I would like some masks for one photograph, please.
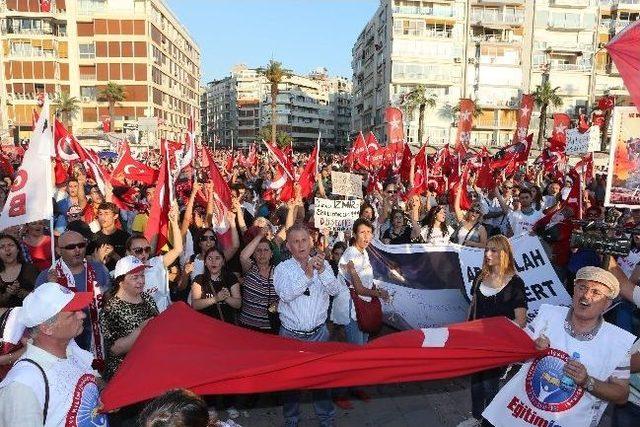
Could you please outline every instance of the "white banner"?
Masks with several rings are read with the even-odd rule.
[[[350,196],[359,198],[363,198],[362,187],[362,176],[355,174],[332,171],[331,174],[331,184],[332,194],[337,195]]]
[[[376,285],[387,289],[392,296],[391,302],[383,305],[386,322],[399,329],[411,329],[443,326],[466,320],[469,308],[471,283],[481,269],[484,250],[453,244],[442,246],[432,246],[421,244],[385,245],[376,239],[368,249]],[[569,296],[556,274],[537,237],[524,235],[517,238],[511,239],[516,263],[517,273],[524,281],[528,305],[528,319],[534,318],[541,304],[569,305],[571,301]]]
[[[326,228],[333,231],[346,231],[351,229],[354,222],[359,216],[361,200],[357,199],[347,200],[335,200],[320,198],[315,198],[314,207],[314,221],[315,227],[319,229]]]
[[[600,135],[600,128],[597,126],[591,126],[586,132],[582,133],[576,128],[568,129],[566,133],[567,142],[565,151],[567,155],[576,156],[580,156],[599,149]]]
[[[23,161],[15,176],[0,217],[0,231],[10,227],[44,219],[50,219],[53,214],[51,153],[53,149],[53,137],[52,124],[49,119],[49,103],[46,99],[32,134],[30,144],[25,153]]]

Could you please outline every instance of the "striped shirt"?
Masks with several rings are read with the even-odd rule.
[[[292,258],[280,263],[274,270],[273,278],[275,289],[280,299],[278,309],[282,326],[290,331],[310,331],[325,323],[329,304],[329,296],[335,296],[341,291],[341,285],[335,276],[328,262],[324,261],[324,270],[321,274],[314,270],[313,278],[309,279],[296,259]]]
[[[248,326],[253,328],[269,330],[271,328],[268,316],[268,306],[279,300],[273,285],[273,270],[270,271],[270,278],[265,278],[260,274],[256,265],[254,265],[245,276],[242,288],[242,305],[239,320],[242,325]]]

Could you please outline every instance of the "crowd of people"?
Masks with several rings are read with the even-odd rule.
[[[18,318],[27,329],[17,337],[4,333],[0,360],[0,425],[59,425],[82,416],[72,397],[80,392],[84,403],[99,409],[99,389],[110,380],[148,323],[174,303],[183,302],[207,316],[255,331],[305,341],[341,340],[364,346],[372,336],[358,320],[359,301],[389,300],[389,290],[376,287],[367,249],[374,239],[388,245],[421,244],[440,246],[452,243],[484,249],[483,268],[473,284],[469,320],[504,315],[529,332],[539,349],[552,348],[578,355],[567,362],[563,372],[585,393],[580,401],[585,426],[600,419],[607,403],[614,403],[614,427],[635,426],[640,416],[640,345],[631,338],[637,333],[636,307],[640,306],[640,291],[636,284],[640,276],[640,234],[634,236],[630,255],[611,260],[594,250],[570,245],[569,235],[582,227],[571,221],[578,215],[565,203],[573,183],[534,166],[523,166],[510,176],[499,176],[494,188],[479,188],[477,172],[464,175],[465,181],[448,191],[431,188],[411,194],[412,182],[403,181],[401,174],[390,175],[379,187],[369,185],[373,174],[362,171],[365,193],[359,216],[350,232],[314,228],[314,196],[337,198],[331,191],[331,172],[348,170],[342,155],[322,155],[311,196],[306,198],[296,183],[293,196],[284,202],[272,191],[277,172],[271,155],[264,151],[253,165],[227,161],[237,153],[218,149],[213,155],[232,192],[229,210],[220,212],[212,182],[197,170],[184,170],[176,179],[176,201],[168,212],[169,243],[161,248],[144,236],[156,187],[127,180],[127,209],[113,202],[122,190],[107,183],[103,190],[79,163],[55,190],[53,230],[45,220],[6,229],[0,235],[0,318],[2,329],[9,331]],[[517,273],[509,238],[524,234],[539,235],[558,275],[574,299],[571,308],[543,306],[530,324],[524,282]],[[471,376],[472,418],[463,425],[507,425],[494,406],[526,373],[527,364],[499,391],[504,368],[481,372]],[[164,400],[147,409],[135,408],[111,414],[93,413],[94,418],[109,417],[112,425],[135,425],[138,416],[172,417],[183,410],[201,426],[206,412],[200,399],[176,390],[170,397],[187,401],[188,410]],[[351,409],[353,396],[367,402],[369,398],[362,389],[314,391],[314,408],[322,426],[336,425],[334,405]],[[590,178],[581,194],[584,217],[594,221],[604,219],[605,176]],[[298,392],[283,395],[283,414],[286,426],[298,426],[300,415]],[[253,398],[227,398],[217,405],[235,420],[255,402]],[[640,210],[623,211],[618,223],[632,228],[640,226]],[[306,153],[292,153],[294,177],[301,175],[310,158]],[[148,156],[147,163],[157,167],[160,157]],[[53,237],[56,257],[50,252]]]

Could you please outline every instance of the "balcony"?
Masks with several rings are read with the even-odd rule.
[[[524,5],[524,0],[475,0],[475,4],[476,3],[484,5]]]
[[[505,43],[510,44],[518,44],[522,43],[521,38],[516,38],[512,36],[496,34],[483,34],[479,35],[473,35],[473,42],[478,42],[492,44],[501,44]]]
[[[547,24],[548,28],[553,30],[570,31],[581,30],[585,29],[585,24],[581,22],[577,21],[557,20],[550,19]]]
[[[620,10],[618,9],[631,10],[640,10],[640,0],[613,0],[612,3],[611,7]]]
[[[483,10],[481,9],[473,9],[471,15],[471,20],[474,25],[484,25],[488,24],[507,25],[509,26],[514,25],[521,26],[524,22],[524,14],[508,14],[500,13],[496,11],[488,9]]]
[[[393,8],[393,14],[399,14],[416,15],[431,16],[445,18],[455,18],[455,14],[453,8],[449,7],[436,8],[432,7],[418,7],[400,6]]]
[[[581,64],[552,64],[550,69],[553,71],[562,71],[583,72],[591,72],[591,64],[587,63],[583,63]]]
[[[79,77],[80,81],[96,81],[96,74],[80,74]]]
[[[548,41],[539,43],[537,47],[541,50],[550,50],[554,52],[590,52],[594,51],[592,43],[580,43],[569,41],[553,40],[555,41]]]
[[[589,0],[550,0],[548,4],[552,7],[575,8],[584,8],[589,6],[590,2]]]

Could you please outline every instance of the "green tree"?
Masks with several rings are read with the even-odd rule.
[[[76,118],[80,110],[80,102],[77,97],[73,97],[67,92],[61,92],[57,100],[53,103],[57,108],[57,113],[60,117],[60,119],[65,126],[69,128],[72,120]]]
[[[275,140],[276,145],[281,148],[284,148],[292,144],[293,139],[291,135],[286,132],[282,131],[277,131],[276,135]],[[273,142],[272,133],[272,127],[266,126],[260,130],[259,137],[264,140]]]
[[[434,108],[437,103],[437,95],[431,92],[427,92],[425,86],[419,83],[415,88],[405,95],[402,103],[408,116],[407,122],[411,121],[415,109],[418,108],[419,112],[418,121],[418,140],[420,147],[423,143],[424,119],[426,108]]]
[[[111,126],[113,126],[114,120],[114,111],[116,103],[121,102],[125,100],[127,95],[125,91],[124,87],[114,82],[108,82],[106,87],[101,89],[98,94],[98,101],[108,102],[108,112],[110,119]]]
[[[540,109],[539,129],[538,133],[537,142],[538,148],[542,149],[543,145],[542,141],[546,130],[547,110],[549,105],[557,108],[562,105],[562,98],[557,93],[560,87],[551,88],[551,84],[547,81],[537,86],[533,95],[536,104]]]
[[[277,124],[277,113],[276,109],[277,103],[277,96],[279,92],[279,84],[286,78],[291,76],[292,71],[283,67],[281,62],[270,60],[268,65],[266,67],[258,68],[257,72],[266,77],[266,78],[270,84],[271,104],[271,143],[275,145],[278,133],[276,128]]]

